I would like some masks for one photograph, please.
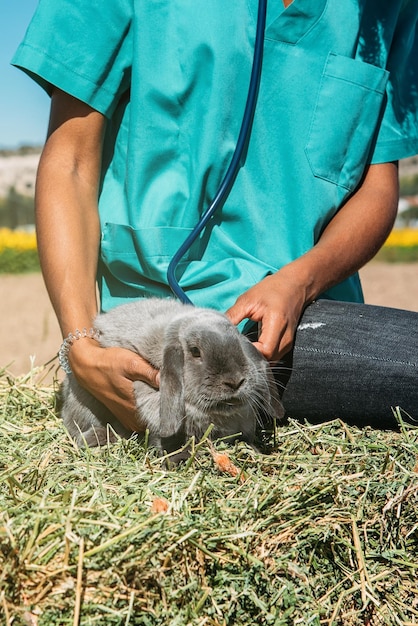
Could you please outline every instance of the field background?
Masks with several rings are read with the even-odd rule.
[[[0,275],[0,368],[6,367],[14,375],[27,374],[30,370],[33,361],[35,366],[39,366],[50,360],[56,353],[61,341],[59,329],[40,273],[16,275]],[[361,272],[366,302],[381,305],[418,311],[418,263],[383,263],[372,260]]]

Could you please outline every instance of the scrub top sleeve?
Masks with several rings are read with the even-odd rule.
[[[381,163],[397,160],[418,154],[418,13],[416,1],[405,1],[403,10],[400,14],[397,27],[394,34],[387,66],[390,73],[387,89],[387,100],[371,163]]]
[[[30,23],[24,39],[12,59],[12,64],[24,71],[50,94],[54,86],[81,100],[108,117],[112,115],[121,94],[129,88],[132,59],[132,0],[114,0],[107,2],[99,0],[40,0],[38,7]]]

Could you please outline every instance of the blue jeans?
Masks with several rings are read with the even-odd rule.
[[[315,422],[338,418],[350,423],[385,428],[393,427],[397,424],[392,408],[400,407],[404,420],[418,424],[418,313],[385,307],[324,300],[318,300],[306,308],[298,328],[293,350],[285,358],[277,375],[279,384],[285,385],[282,400],[288,416]]]

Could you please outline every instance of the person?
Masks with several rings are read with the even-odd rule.
[[[260,87],[245,162],[226,201],[177,268],[181,285],[194,304],[221,309],[245,332],[257,323],[256,347],[285,374],[283,401],[289,415],[304,419],[342,419],[393,425],[393,407],[400,406],[406,416],[417,417],[418,314],[365,305],[357,272],[381,248],[395,221],[398,199],[398,160],[418,153],[418,6],[416,0],[371,1],[269,0]],[[51,94],[50,124],[38,171],[36,194],[36,221],[39,252],[45,282],[64,337],[78,329],[91,327],[98,308],[104,311],[137,297],[171,297],[166,276],[168,263],[210,202],[230,161],[240,127],[251,69],[258,5],[256,0],[225,5],[223,0],[196,2],[71,1],[41,0],[12,61]],[[73,342],[67,356],[74,375],[130,429],[140,430],[134,416],[132,381],[141,379],[158,388],[158,372],[130,350],[103,349],[90,337]]]

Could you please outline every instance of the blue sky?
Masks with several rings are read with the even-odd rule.
[[[23,144],[36,145],[41,145],[45,138],[48,120],[49,108],[49,97],[26,74],[10,65],[10,60],[15,50],[23,37],[29,22],[37,6],[38,0],[0,0],[0,148],[14,148]]]

